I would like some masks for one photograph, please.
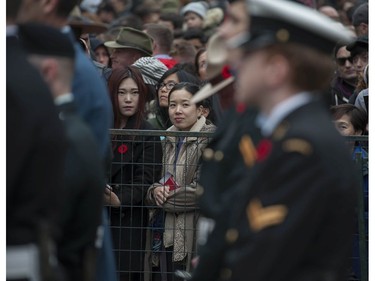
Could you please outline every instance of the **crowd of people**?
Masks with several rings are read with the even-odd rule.
[[[358,190],[364,194],[365,235],[368,235],[368,169],[364,164],[360,188],[354,161],[358,155],[367,162],[369,150],[358,141],[346,141],[339,137],[368,135],[368,2],[364,0],[236,0],[214,1],[165,0],[55,0],[7,0],[7,215],[7,280],[96,280],[100,281],[199,280],[361,280],[364,265],[360,263],[358,223],[356,216]],[[21,131],[29,140],[27,146],[19,135]],[[128,130],[141,132],[137,134],[120,133]]]

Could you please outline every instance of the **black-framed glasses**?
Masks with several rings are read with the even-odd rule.
[[[167,90],[171,90],[177,83],[173,82],[170,82],[164,83],[163,82],[159,84],[159,89],[163,89],[161,88],[166,87]]]
[[[349,61],[351,63],[353,62],[353,58],[351,57],[343,57],[339,58],[336,58],[336,61],[338,65],[343,66],[345,65],[346,61]]]

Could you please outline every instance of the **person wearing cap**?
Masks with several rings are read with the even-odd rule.
[[[94,53],[95,59],[95,60],[101,64],[106,67],[111,67],[111,63],[110,56],[109,52],[107,48],[104,44],[104,42],[96,38],[89,38],[90,42],[91,51]]]
[[[362,75],[365,67],[368,63],[368,37],[364,36],[361,37],[359,37],[354,41],[347,45],[346,49],[351,53],[352,61],[355,67],[355,69],[357,73],[357,75]]]
[[[18,28],[15,21],[21,1],[13,0],[6,0],[6,165],[6,280],[44,280],[40,270],[41,263],[40,256],[55,258],[53,253],[47,253],[39,246],[42,237],[50,239],[50,245],[54,245],[61,228],[56,219],[61,209],[57,203],[59,200],[58,196],[64,189],[62,182],[63,176],[63,170],[67,143],[63,125],[60,121],[49,89],[39,73],[30,63],[27,58],[27,53],[19,41]],[[45,272],[50,272],[54,269],[51,264],[43,264]]]
[[[149,103],[153,101],[156,98],[157,94],[156,88],[160,79],[168,69],[160,60],[154,57],[142,57],[133,64],[132,65],[136,67],[141,71],[144,82],[148,88],[148,92],[146,96],[146,100],[147,106],[146,115],[150,113]]]
[[[183,7],[182,8],[180,13],[184,18],[184,22],[188,30],[189,29],[194,28],[198,28],[203,29],[204,27],[204,21],[208,10],[208,6],[206,2],[202,1],[198,1],[200,2],[192,2]]]
[[[103,205],[104,175],[101,158],[96,141],[90,129],[76,113],[74,99],[71,89],[73,75],[75,51],[71,41],[57,29],[39,24],[19,25],[19,34],[21,42],[29,54],[29,60],[40,72],[51,90],[61,122],[64,124],[67,141],[67,152],[65,157],[64,176],[63,182],[64,190],[60,194],[59,204],[62,208],[58,220],[61,226],[61,233],[57,241],[57,257],[64,269],[65,273],[69,280],[85,280],[94,276],[94,271],[84,271],[85,267],[93,269],[96,263],[96,251],[95,242],[98,228],[100,224]]]
[[[351,59],[355,69],[357,76],[357,84],[352,96],[351,96],[348,103],[354,104],[359,92],[368,87],[364,81],[364,70],[368,63],[368,37],[364,36],[358,38],[354,41],[347,45],[346,49],[351,53]]]
[[[224,17],[224,13],[221,7],[216,7],[210,8],[208,3],[205,1],[199,1],[195,2],[191,2],[181,8],[180,14],[184,19],[184,29],[202,29],[207,37],[209,37],[216,31],[216,27],[221,23]]]
[[[215,227],[222,228],[222,240],[217,247],[223,247],[221,264],[209,279],[266,281],[271,280],[345,280],[350,253],[358,185],[355,167],[343,140],[334,127],[325,105],[315,93],[328,87],[330,74],[333,69],[332,61],[329,56],[337,41],[350,42],[350,34],[344,29],[340,29],[333,21],[311,9],[289,1],[277,0],[253,0],[248,2],[248,10],[251,16],[250,36],[243,48],[246,55],[238,72],[236,101],[254,105],[260,110],[255,123],[260,127],[263,139],[255,146],[250,136],[243,139],[241,153],[249,171],[235,195],[228,193],[231,204],[222,204],[222,219],[216,222]],[[198,280],[209,280],[204,277]]]
[[[28,0],[22,0],[22,4],[17,19],[18,23],[36,22],[43,23],[61,30],[73,43],[75,50],[75,62],[72,91],[74,96],[77,111],[79,115],[90,128],[94,135],[98,145],[103,164],[109,160],[110,146],[108,131],[111,126],[112,116],[112,111],[107,88],[105,82],[100,76],[97,70],[90,60],[86,55],[77,41],[73,32],[69,24],[69,16],[75,5],[77,4],[75,0],[59,0],[51,2]],[[115,280],[115,269],[109,230],[108,225],[104,223],[107,217],[104,209],[102,218],[104,228],[103,245],[100,251],[97,269],[97,274],[98,280]]]
[[[112,49],[111,57],[112,63],[112,69],[118,69],[126,67],[131,65],[137,60],[142,57],[152,56],[152,38],[145,33],[139,30],[132,28],[128,27],[120,28],[120,31],[114,41],[108,41],[104,43],[105,46]]]
[[[354,10],[352,17],[352,24],[358,37],[364,36],[368,36],[368,3],[364,3],[360,5]]]
[[[331,105],[336,105],[350,102],[349,99],[352,95],[355,89],[357,80],[357,73],[354,67],[351,54],[346,48],[346,45],[341,43],[337,43],[333,51],[333,54],[336,65],[335,77],[332,79],[330,93],[331,91]]]

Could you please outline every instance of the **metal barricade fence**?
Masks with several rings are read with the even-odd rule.
[[[369,149],[368,140],[368,136],[351,136],[346,138],[350,146],[354,146],[353,156],[359,175],[359,183],[360,189],[358,194],[357,217],[356,233],[354,234],[353,245],[353,251],[352,262],[354,274],[353,280],[368,281],[368,207],[369,203],[368,198],[368,155]]]
[[[118,205],[115,197],[111,198],[111,203],[107,204],[109,211],[109,219],[117,265],[118,280],[158,280],[183,280],[175,277],[174,271],[178,270],[191,271],[191,260],[196,254],[197,221],[199,217],[195,188],[199,174],[199,166],[200,156],[212,137],[214,133],[205,133],[134,130],[110,130],[112,141],[113,157],[110,169],[108,173],[108,184],[123,203]],[[355,245],[352,258],[353,270],[356,276],[352,280],[368,281],[368,186],[360,192],[358,208],[358,230],[354,235],[353,244]],[[360,176],[360,185],[365,187],[368,177],[367,165],[368,161],[368,138],[364,136],[347,138],[348,142],[357,144],[352,158],[356,162]],[[161,188],[155,190],[155,186],[161,186],[163,182],[167,186],[166,193],[158,192]],[[166,200],[162,208],[157,205],[159,200]],[[173,152],[177,149],[180,153],[178,159]]]

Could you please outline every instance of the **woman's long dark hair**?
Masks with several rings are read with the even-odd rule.
[[[138,108],[134,116],[130,117],[128,121],[131,119],[135,121],[130,124],[134,124],[130,129],[139,129],[144,119],[146,97],[148,93],[148,89],[144,83],[142,76],[139,70],[135,67],[131,66],[128,66],[122,69],[113,70],[108,80],[109,93],[112,104],[114,120],[114,129],[120,129],[121,121],[122,117],[119,109],[118,98],[118,92],[120,85],[124,79],[129,78],[133,79],[136,84],[138,88],[139,94]]]

